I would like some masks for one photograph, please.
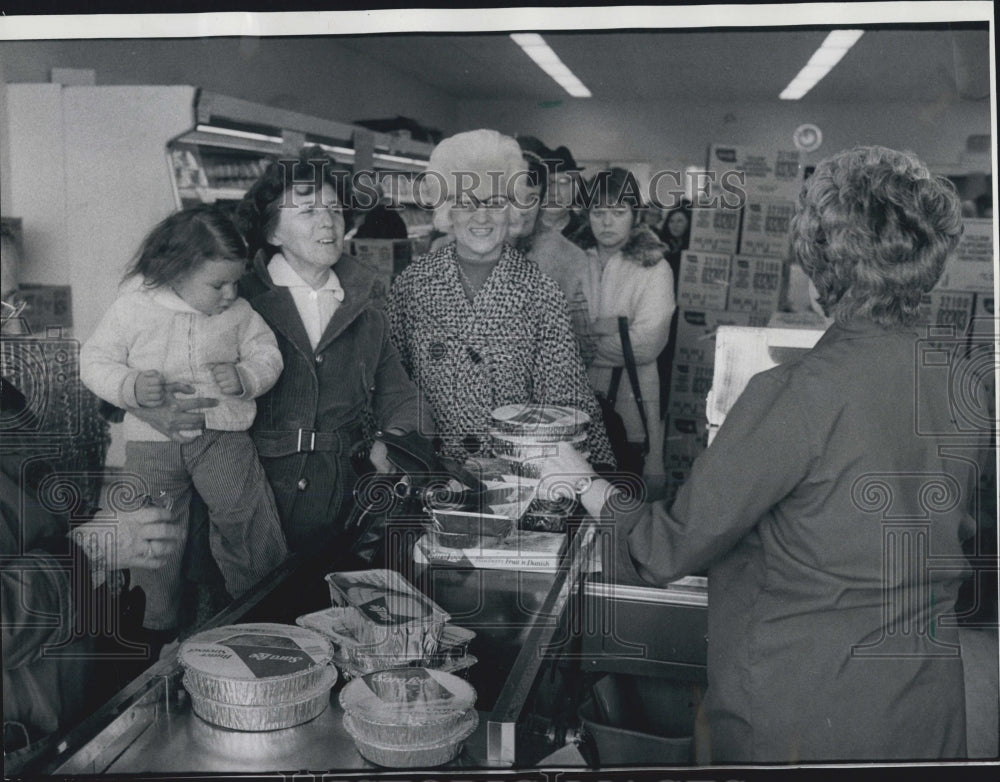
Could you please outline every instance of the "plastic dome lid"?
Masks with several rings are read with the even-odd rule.
[[[457,714],[472,709],[476,700],[476,693],[472,686],[458,676],[434,669],[410,667],[392,669],[371,673],[349,682],[340,695],[340,703],[345,712],[356,714],[373,723],[396,725],[426,724],[451,719]]]

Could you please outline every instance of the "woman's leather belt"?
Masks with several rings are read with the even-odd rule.
[[[305,429],[274,431],[257,431],[253,433],[253,439],[260,457],[281,457],[297,453],[320,452],[347,453],[354,443],[361,439],[362,434],[359,428],[328,431],[320,431]]]

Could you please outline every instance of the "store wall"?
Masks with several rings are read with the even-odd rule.
[[[0,42],[0,59],[7,82],[48,82],[52,67],[94,69],[97,85],[191,85],[247,100],[345,122],[402,115],[448,133],[453,123],[456,105],[454,98],[420,81],[416,76],[396,70],[370,57],[350,50],[329,38],[300,39],[293,58],[289,58],[287,39],[249,38],[210,38],[206,39],[11,41]]]
[[[834,152],[859,144],[877,144],[913,150],[934,168],[963,171],[968,162],[963,156],[966,138],[973,133],[990,133],[989,103],[964,101],[926,105],[901,102],[889,105],[817,105],[809,100],[745,105],[713,102],[709,94],[696,101],[626,103],[568,99],[553,108],[517,101],[467,101],[459,104],[458,129],[492,127],[504,132],[535,135],[552,148],[565,143],[579,161],[646,161],[653,166],[704,166],[709,143],[728,143],[744,145],[763,150],[792,149],[792,132],[803,123],[817,124],[825,136],[820,149],[805,156],[805,164],[813,163]],[[982,165],[981,161],[972,161],[974,168]]]
[[[64,87],[52,84],[10,84],[6,89],[10,162],[8,179],[9,197],[3,204],[4,211],[23,220],[25,256],[21,282],[72,286],[73,336],[86,340],[114,297],[125,267],[148,230],[175,207],[165,152],[166,141],[190,128],[193,91],[190,87],[119,86],[115,87]]]
[[[9,203],[10,195],[10,179],[9,175],[10,165],[9,135],[7,113],[7,94],[4,64],[0,58],[0,213],[5,213],[4,206]]]

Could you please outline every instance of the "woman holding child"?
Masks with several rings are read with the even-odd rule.
[[[351,448],[363,439],[362,422],[370,413],[377,428],[402,434],[419,428],[418,391],[410,381],[391,343],[387,317],[371,304],[370,292],[375,279],[374,272],[344,251],[346,177],[319,148],[304,149],[295,165],[272,164],[250,189],[237,209],[238,220],[248,239],[253,259],[251,273],[241,281],[242,292],[275,333],[285,366],[274,388],[260,399],[253,437],[273,490],[290,550],[304,551],[337,537],[351,508],[351,495],[356,478],[350,461]],[[385,466],[384,445],[376,441],[371,457],[376,466]]]
[[[273,162],[237,206],[236,220],[247,241],[252,266],[239,282],[239,292],[273,332],[284,368],[272,387],[256,399],[256,417],[250,432],[275,500],[289,550],[310,551],[336,540],[344,531],[356,477],[350,459],[352,448],[363,439],[362,424],[368,417],[381,430],[403,433],[417,429],[420,415],[417,390],[409,380],[389,339],[388,321],[381,311],[370,306],[374,273],[344,251],[346,177],[319,147],[303,149],[296,161]],[[202,398],[190,399],[167,393],[162,406],[130,410],[156,429],[176,440],[185,440],[184,431],[205,424],[200,408],[214,404]],[[388,469],[384,445],[376,441],[370,459],[379,469]]]

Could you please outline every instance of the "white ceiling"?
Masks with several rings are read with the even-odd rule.
[[[597,100],[713,100],[761,102],[775,99],[824,39],[827,30],[769,30],[755,31],[653,31],[543,34],[560,58],[588,86]],[[898,100],[935,102],[960,97],[968,99],[989,99],[989,33],[982,29],[870,29],[825,79],[803,100],[830,103],[878,103]],[[390,35],[340,39],[341,44],[421,80],[461,100],[572,100],[504,34],[473,35]]]

